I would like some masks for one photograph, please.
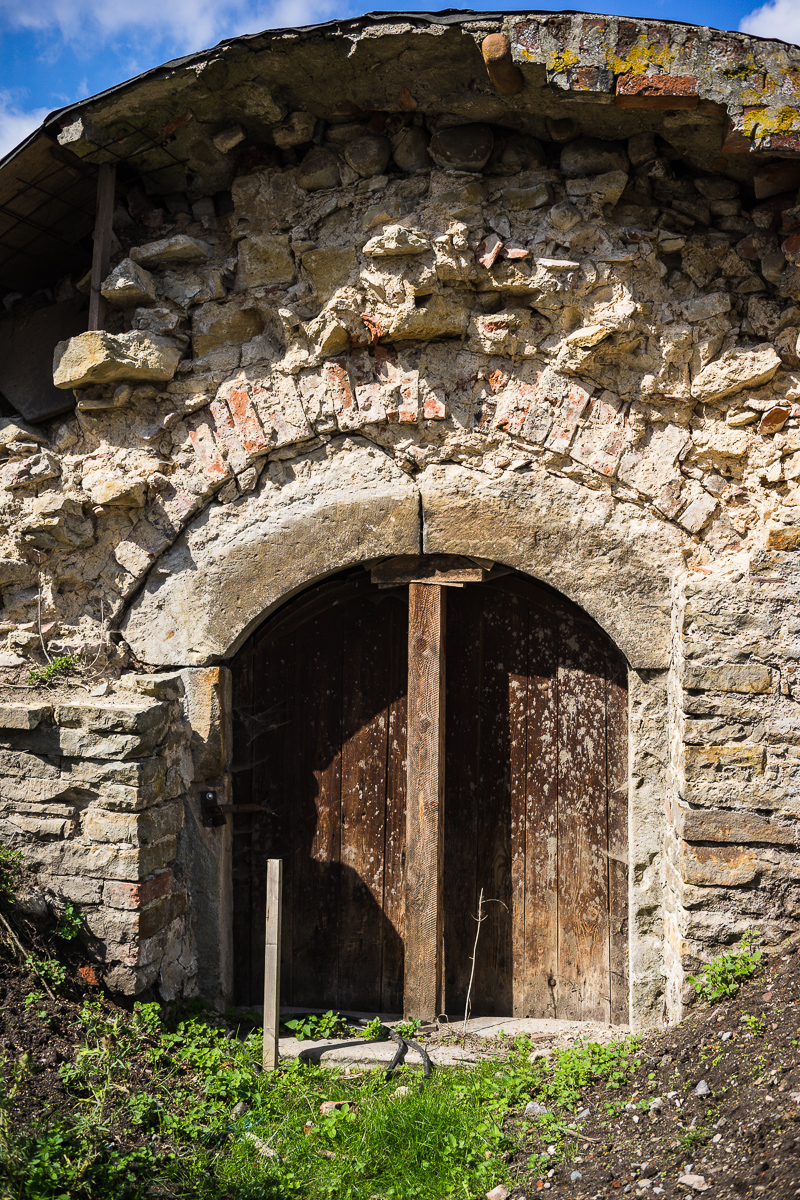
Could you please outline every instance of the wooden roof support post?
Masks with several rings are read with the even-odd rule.
[[[112,226],[115,198],[116,166],[112,163],[101,163],[99,169],[94,236],[94,240],[88,325],[89,330],[103,330],[106,304],[100,290],[109,272],[113,230]]]
[[[404,1015],[428,1020],[442,1012],[443,982],[443,876],[445,648],[445,586],[413,582],[409,586],[409,632],[406,837]]]

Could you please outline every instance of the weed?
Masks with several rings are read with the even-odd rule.
[[[56,959],[40,959],[29,955],[26,959],[26,965],[30,970],[35,971],[44,982],[55,989],[62,987],[66,980],[68,970]]]
[[[321,1016],[309,1014],[283,1022],[286,1027],[293,1031],[297,1040],[314,1040],[339,1036],[347,1031],[344,1019],[338,1014],[330,1010]]]
[[[736,949],[724,951],[720,956],[704,967],[701,976],[688,976],[688,982],[694,986],[696,993],[709,1002],[713,1002],[735,995],[738,991],[741,981],[748,979],[756,972],[762,956],[760,950],[754,949],[755,943],[753,934],[746,934]]]
[[[395,1027],[396,1032],[402,1037],[407,1038],[416,1038],[420,1032],[422,1024],[421,1020],[414,1018],[410,1018],[399,1023]]]
[[[78,664],[78,658],[74,655],[68,653],[53,658],[45,667],[32,669],[29,674],[29,684],[34,685],[40,684],[47,685],[54,679],[70,673]]]
[[[742,1022],[753,1036],[763,1036],[765,1029],[765,1020],[764,1016],[758,1017],[752,1014],[747,1014],[742,1017]]]
[[[355,1031],[359,1036],[372,1041],[384,1041],[388,1039],[389,1035],[382,1023],[379,1017],[376,1016],[361,1027],[357,1027]]]
[[[0,844],[0,896],[10,899],[13,897],[24,860],[21,852],[12,849],[4,844]]]
[[[77,937],[82,926],[82,917],[80,911],[69,901],[67,901],[60,916],[56,930],[56,934],[63,940],[70,941]]]

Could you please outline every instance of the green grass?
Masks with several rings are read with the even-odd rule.
[[[474,1200],[499,1183],[514,1184],[504,1154],[518,1150],[525,1132],[505,1120],[510,1109],[519,1109],[533,1096],[545,1102],[551,1113],[537,1122],[542,1137],[560,1147],[560,1123],[573,1117],[583,1089],[602,1080],[612,1090],[624,1085],[636,1064],[634,1044],[589,1045],[557,1053],[550,1062],[529,1062],[531,1043],[522,1037],[506,1060],[489,1060],[474,1068],[440,1068],[421,1089],[422,1072],[406,1068],[388,1082],[378,1070],[350,1078],[341,1071],[294,1062],[271,1074],[260,1073],[260,1030],[239,1040],[226,1038],[226,1023],[205,1011],[164,1014],[157,1005],[137,1005],[132,1016],[111,1013],[97,1004],[85,1003],[74,1032],[79,1048],[73,1060],[60,1068],[62,1080],[71,1097],[70,1110],[42,1115],[33,1127],[14,1133],[15,1104],[32,1064],[0,1062],[0,1197],[4,1200],[92,1200],[112,1194],[116,1200],[143,1200],[148,1196],[227,1200],[329,1200],[443,1200],[452,1197]],[[350,1101],[350,1107],[324,1116],[319,1107],[324,1100]],[[564,1138],[563,1154],[575,1150],[571,1138]],[[243,1101],[247,1111],[233,1118],[233,1109]],[[539,1169],[536,1154],[529,1167]]]

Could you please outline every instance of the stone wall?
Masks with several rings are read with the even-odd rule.
[[[199,958],[204,996],[223,1001],[229,989],[227,955],[226,890],[218,877],[229,842],[219,831],[202,828],[200,795],[206,786],[220,789],[224,800],[228,749],[218,698],[227,691],[227,672],[216,669],[155,676],[124,676],[100,699],[79,691],[50,703],[0,705],[0,837],[23,851],[30,874],[22,907],[34,914],[57,913],[65,901],[73,901],[83,914],[88,977],[120,992],[133,995],[154,987],[164,1000],[196,993]]]
[[[80,898],[110,985],[133,991],[156,983],[165,995],[196,986],[218,998],[228,989],[229,831],[201,826],[196,788],[229,792],[225,661],[275,606],[328,573],[397,553],[464,553],[491,559],[544,580],[589,611],[625,653],[631,669],[631,1000],[638,1025],[681,1015],[687,972],[751,926],[773,942],[795,927],[798,730],[796,563],[800,549],[800,187],[800,57],[796,49],[702,29],[574,14],[439,25],[330,29],[315,42],[278,34],[253,46],[248,79],[239,49],[178,68],[63,119],[60,152],[98,163],[125,143],[124,112],[158,123],[182,172],[141,160],[142,183],[119,191],[105,327],[58,344],[54,382],[75,400],[75,413],[43,426],[0,420],[1,665],[13,669],[39,660],[40,635],[51,652],[105,653],[113,699],[4,709],[5,834],[23,839],[45,893]],[[298,100],[291,55],[319,66],[321,93]],[[501,35],[496,61],[483,41]]]

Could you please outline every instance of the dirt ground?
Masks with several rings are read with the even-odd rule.
[[[585,1091],[582,1103],[588,1114],[561,1114],[566,1141],[575,1140],[575,1157],[547,1171],[529,1171],[529,1156],[547,1151],[548,1140],[520,1110],[509,1115],[509,1127],[522,1146],[512,1161],[519,1184],[511,1193],[512,1200],[547,1192],[580,1200],[621,1195],[663,1197],[698,1196],[706,1192],[713,1198],[800,1196],[800,955],[793,945],[764,956],[762,967],[752,984],[744,985],[735,1000],[711,1006],[699,1003],[681,1026],[644,1036],[637,1057],[642,1061],[630,1085],[614,1092],[603,1086]],[[18,1096],[17,1116],[22,1126],[48,1111],[64,1110],[69,1103],[59,1076],[58,1065],[71,1059],[83,1041],[75,1021],[83,998],[101,999],[100,989],[83,986],[73,963],[66,998],[25,1005],[26,994],[40,986],[13,957],[8,946],[0,942],[0,1050],[12,1061],[29,1054],[32,1067]],[[133,1149],[138,1142],[121,1130],[115,1131],[118,1147]],[[535,1048],[548,1050],[545,1038]],[[102,1000],[113,1011],[113,1000]]]

